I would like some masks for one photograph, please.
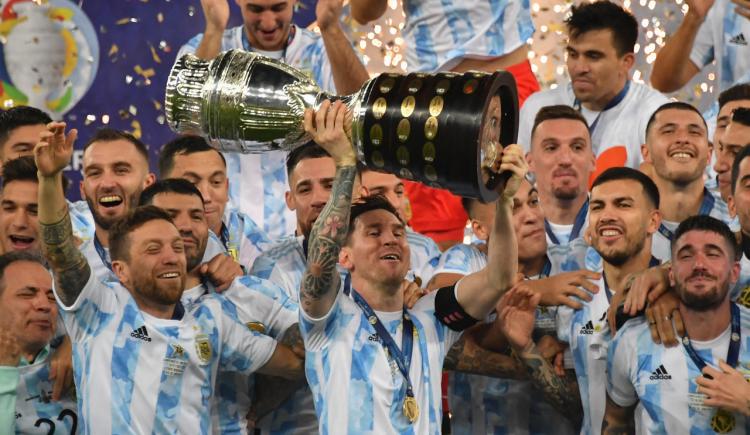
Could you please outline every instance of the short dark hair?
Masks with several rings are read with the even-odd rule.
[[[0,112],[0,146],[5,144],[13,130],[20,127],[34,125],[46,125],[53,120],[43,111],[34,107],[28,106],[17,106]]]
[[[742,161],[749,157],[750,157],[750,146],[745,146],[740,149],[737,155],[736,155],[732,164],[731,175],[731,191],[733,195],[735,192],[737,183],[739,180],[740,165]]]
[[[576,110],[572,107],[567,105],[549,105],[541,108],[536,114],[532,128],[530,137],[533,138],[537,127],[543,122],[548,120],[563,119],[567,119],[581,122],[585,126],[588,132],[589,127],[587,122],[580,112]]]
[[[352,204],[350,212],[349,229],[347,237],[351,236],[354,230],[357,218],[363,214],[375,210],[384,210],[393,214],[402,224],[403,221],[398,214],[397,210],[393,206],[383,195],[371,195],[362,197],[356,202]]]
[[[203,137],[195,135],[184,135],[178,137],[167,143],[160,149],[158,165],[160,177],[166,177],[174,169],[175,155],[189,155],[195,153],[210,151],[217,152],[226,168],[226,160],[222,153],[211,147]]]
[[[674,109],[679,110],[690,111],[695,113],[699,115],[707,131],[707,125],[705,120],[701,112],[694,106],[688,103],[680,101],[670,101],[659,106],[652,114],[647,123],[646,128],[646,136],[647,138],[651,128],[656,119],[656,116],[661,112]]]
[[[129,261],[130,234],[148,222],[156,220],[162,220],[173,223],[172,219],[168,213],[162,209],[151,205],[140,206],[132,210],[124,217],[115,223],[109,231],[109,239],[110,255],[112,260]]]
[[[619,56],[634,52],[638,36],[638,24],[634,16],[619,5],[609,1],[598,1],[571,6],[571,14],[565,21],[570,39],[574,39],[588,32],[598,30],[610,30],[615,48]]]
[[[592,184],[591,189],[605,183],[610,182],[624,180],[631,180],[640,184],[647,199],[655,209],[658,209],[660,204],[660,195],[657,187],[652,179],[639,170],[627,167],[613,167],[608,169],[598,175]]]
[[[311,141],[291,151],[287,156],[286,163],[287,176],[290,178],[292,173],[299,162],[307,159],[331,157],[329,153],[319,145],[312,141]]]
[[[22,261],[36,263],[40,265],[44,268],[49,271],[49,267],[44,257],[39,253],[35,251],[23,250],[13,251],[0,255],[0,293],[3,293],[5,287],[4,276],[6,270],[11,264]]]
[[[171,193],[183,195],[193,195],[198,197],[203,204],[204,200],[202,195],[195,185],[185,179],[179,178],[169,178],[165,179],[159,180],[149,186],[141,193],[138,206],[153,205],[153,200],[155,196],[164,193]]]
[[[742,84],[737,84],[721,92],[718,98],[719,110],[729,103],[734,101],[745,100],[750,100],[750,83],[740,83]]]
[[[474,208],[475,204],[479,202],[479,200],[474,198],[468,197],[462,197],[461,199],[461,203],[463,208],[471,220],[473,217]]]
[[[738,107],[732,113],[731,122],[740,124],[744,126],[750,127],[750,108]],[[748,137],[748,142],[750,142],[750,137]]]
[[[678,240],[686,233],[690,231],[703,231],[715,233],[719,235],[725,240],[732,250],[731,257],[735,261],[739,260],[740,254],[737,243],[736,237],[727,224],[716,218],[706,215],[695,215],[687,218],[680,223],[674,234],[671,244],[671,250],[674,250]]]
[[[94,142],[109,142],[119,140],[124,140],[129,142],[135,146],[137,150],[144,158],[148,162],[149,160],[148,147],[141,141],[130,133],[123,131],[110,128],[100,128],[95,133],[85,144],[83,148],[84,153]]]
[[[33,156],[22,156],[5,162],[2,168],[2,179],[0,183],[1,188],[14,181],[24,181],[38,183],[37,171],[37,167]],[[62,177],[63,191],[66,191],[70,183],[70,181],[63,175]]]

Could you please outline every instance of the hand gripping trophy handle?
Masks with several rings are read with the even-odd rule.
[[[310,141],[301,124],[305,108],[317,109],[324,99],[342,99],[353,114],[352,141],[361,162],[374,169],[393,173],[399,177],[424,183],[432,187],[447,189],[458,195],[492,201],[498,196],[497,188],[509,174],[497,174],[492,168],[503,147],[516,141],[518,126],[518,105],[515,81],[510,73],[499,71],[492,74],[479,72],[422,74],[382,74],[367,81],[359,91],[351,95],[339,97],[322,92],[312,79],[300,71],[268,57],[240,50],[230,50],[207,62],[189,54],[182,56],[173,67],[167,83],[165,108],[169,126],[177,132],[202,135],[214,147],[223,152],[256,153],[279,149],[290,150]]]

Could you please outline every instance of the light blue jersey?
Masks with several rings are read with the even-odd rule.
[[[15,429],[17,434],[24,434],[43,435],[52,433],[57,434],[74,434],[79,425],[76,399],[73,390],[58,401],[53,401],[51,397],[53,388],[53,382],[49,380],[49,365],[50,349],[47,345],[36,357],[33,362],[29,362],[22,358],[18,368],[20,376],[18,386],[16,390]]]
[[[296,226],[296,217],[286,206],[284,195],[288,188],[288,183],[285,163],[287,153],[282,151],[256,154],[225,153],[228,178],[239,182],[230,182],[230,202],[232,206],[250,217],[254,222],[258,223],[272,240],[280,238],[293,233]],[[313,32],[293,25],[294,34],[287,46],[278,56],[281,61],[306,73],[324,90],[336,93],[331,68],[322,38]],[[235,49],[252,50],[244,32],[244,25],[225,30],[220,51]],[[199,34],[182,46],[176,58],[186,53],[194,53],[203,37]],[[261,53],[269,56],[274,53]]]
[[[73,231],[74,236],[83,242],[90,240],[94,237],[95,229],[95,224],[94,219],[87,202],[82,200],[80,201],[72,202],[68,201],[68,209],[70,214]]]
[[[706,395],[697,392],[696,378],[702,374],[683,346],[668,347],[653,343],[648,324],[643,317],[629,321],[619,332],[610,345],[607,372],[607,391],[612,400],[620,406],[629,406],[637,404],[635,411],[636,429],[638,433],[679,434],[714,434],[711,423],[717,409],[703,404]],[[729,326],[719,337],[703,343],[693,340],[692,344],[699,356],[709,365],[718,369],[718,359],[727,360],[731,330]],[[746,378],[750,380],[750,312],[740,306],[740,322],[741,338],[738,369]],[[750,434],[750,420],[739,413],[731,413],[735,424],[723,433],[738,434]]]
[[[430,238],[407,228],[406,231],[406,237],[410,250],[410,272],[411,276],[407,276],[413,281],[416,277],[421,280],[422,286],[426,286],[433,275],[441,256],[441,251],[435,242]]]
[[[451,371],[448,391],[451,414],[451,425],[454,434],[570,434],[574,433],[570,422],[545,401],[543,395],[532,387],[531,382],[508,379],[502,379]],[[457,244],[445,251],[434,274],[447,273],[466,275],[483,269],[487,263],[487,255],[476,245]],[[557,307],[539,307],[535,327],[535,338],[545,334],[555,335],[555,322]],[[574,264],[562,257],[555,257],[544,270],[545,277],[563,271],[562,266]],[[561,252],[562,247],[557,246],[554,251]],[[494,315],[486,321],[494,321]]]
[[[115,283],[103,283],[93,273],[77,299],[71,306],[66,306],[55,292],[65,325],[73,344],[74,373],[79,400],[78,407],[80,432],[86,434],[117,433],[209,433],[213,429],[210,408],[218,371],[232,371],[249,375],[265,365],[275,350],[276,341],[249,329],[226,312],[222,299],[212,295],[206,296],[190,311],[185,311],[180,320],[155,318],[141,311],[128,290]]]
[[[238,263],[249,270],[255,260],[264,250],[269,248],[272,242],[264,230],[261,229],[250,217],[235,209],[227,209],[225,212],[221,234],[218,235],[228,254]]]
[[[409,71],[433,72],[452,69],[464,58],[487,59],[507,54],[527,43],[534,33],[534,27],[530,12],[530,2],[526,0],[511,1],[495,0],[486,1],[470,0],[404,0],[403,7],[406,18],[403,34],[408,48],[406,56]]]
[[[738,280],[730,294],[730,299],[747,308],[750,309],[750,261],[743,251],[740,263],[740,275]]]
[[[730,0],[717,0],[709,11],[696,36],[690,56],[690,60],[700,69],[712,62],[716,61],[716,80],[719,92],[727,89],[737,82],[750,71],[750,20],[740,15],[734,10],[735,6]]]
[[[254,276],[243,276],[236,279],[228,289],[221,293],[221,297],[226,299],[223,311],[252,329],[265,334],[279,341],[290,327],[296,327],[298,320],[297,305],[288,298],[284,291],[272,283]],[[212,417],[218,432],[224,434],[246,434],[247,423],[246,416],[250,410],[255,377],[233,372],[220,371],[217,377],[216,395],[212,401]],[[298,431],[289,433],[309,433],[317,428],[317,420],[313,409],[312,398],[309,388],[302,388],[292,396],[307,397],[307,407],[297,406],[293,427]],[[184,292],[181,301],[188,312],[208,294],[214,292],[212,286],[202,284]],[[286,403],[293,402],[291,397]],[[301,405],[301,401],[294,404]]]
[[[728,225],[733,232],[740,231],[739,218],[730,216],[728,207],[718,194],[714,194],[705,187],[703,193],[704,197],[698,214],[703,215],[708,215],[720,220]],[[662,220],[660,227],[652,236],[652,255],[664,262],[671,260],[671,242],[673,234],[679,225],[679,222],[675,222]]]
[[[269,280],[284,290],[289,298],[299,304],[299,288],[306,266],[306,258],[303,245],[304,238],[300,236],[289,236],[280,240],[274,245],[260,255],[253,264],[250,274]]]
[[[404,415],[402,407],[407,393],[403,375],[389,360],[372,326],[363,312],[353,300],[340,291],[330,311],[320,319],[313,319],[300,309],[300,325],[306,349],[306,375],[314,396],[316,412],[320,422],[319,431],[322,435],[335,434],[439,434],[441,426],[441,374],[445,355],[462,333],[450,330],[435,317],[435,291],[423,297],[408,311],[415,328],[414,344],[409,373],[420,412],[416,422],[412,425]],[[402,347],[402,311],[394,312],[376,312],[398,347]]]

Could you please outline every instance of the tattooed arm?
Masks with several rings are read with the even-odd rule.
[[[72,231],[72,226],[62,186],[62,172],[72,156],[74,142],[78,132],[74,129],[65,134],[65,123],[53,122],[48,125],[48,131],[40,133],[40,141],[33,150],[38,171],[38,216],[42,241],[42,249],[54,272],[58,297],[67,306],[73,305],[90,277],[91,271],[85,258],[78,249]]]
[[[309,109],[305,114],[304,123],[305,129],[313,138],[315,142],[322,146],[333,157],[336,164],[336,175],[328,202],[316,220],[309,237],[307,264],[300,288],[300,306],[310,317],[319,318],[329,312],[335,300],[340,282],[339,274],[336,268],[340,248],[345,241],[348,231],[353,185],[356,173],[356,158],[349,138],[350,133],[345,130],[352,124],[346,108],[339,100],[332,105],[326,100],[314,115]]]
[[[467,331],[451,348],[445,358],[443,368],[447,370],[480,375],[497,378],[514,379],[526,379],[525,368],[514,358],[508,355],[484,349],[477,344],[474,337]]]
[[[624,435],[635,434],[635,426],[634,415],[635,405],[624,407],[618,405],[607,395],[606,404],[606,408],[602,424],[602,429],[601,433],[604,435]]]

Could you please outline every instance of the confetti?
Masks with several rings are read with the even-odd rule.
[[[134,69],[135,73],[143,77],[147,80],[154,76],[156,71],[152,68],[144,69],[139,65],[135,65]]]
[[[123,25],[133,23],[137,23],[141,20],[140,19],[133,17],[127,17],[119,19],[115,23],[118,25]]]
[[[156,50],[153,45],[149,43],[149,47],[154,61],[159,64],[161,63],[161,60]]]

